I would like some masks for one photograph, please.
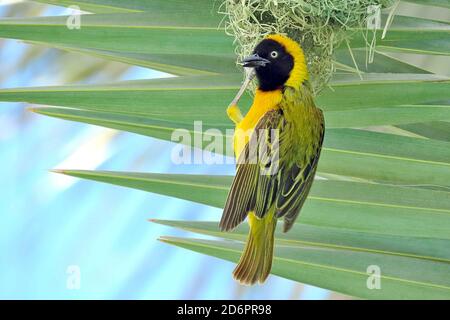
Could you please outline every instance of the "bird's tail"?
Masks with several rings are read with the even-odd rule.
[[[246,246],[238,264],[234,270],[233,273],[234,278],[242,284],[251,285],[257,282],[264,283],[270,273],[272,265],[274,241],[274,233],[276,226],[276,219],[274,216],[273,212],[268,214],[261,219],[257,217],[251,212],[248,215],[250,228]]]

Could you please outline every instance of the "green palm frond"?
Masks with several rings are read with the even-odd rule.
[[[450,78],[444,74],[437,75],[431,71],[437,69],[410,63],[409,59],[401,59],[404,53],[422,55],[431,62],[436,55],[446,60],[450,54],[450,19],[410,16],[403,11],[394,20],[383,40],[382,28],[377,31],[374,63],[367,64],[367,40],[361,30],[347,30],[352,36],[349,49],[345,43],[337,49],[333,57],[337,71],[332,80],[316,99],[324,111],[327,132],[317,173],[328,180],[316,180],[298,222],[290,233],[277,233],[273,274],[362,298],[450,298],[450,144]],[[163,71],[179,76],[174,78],[63,86],[0,89],[0,101],[21,101],[46,106],[32,109],[38,113],[58,118],[112,128],[170,141],[172,132],[180,128],[194,132],[193,121],[203,121],[203,129],[216,128],[224,133],[233,127],[224,111],[240,86],[242,75],[237,67],[233,38],[224,32],[224,16],[218,13],[221,1],[207,0],[191,2],[176,0],[45,0],[39,2],[64,6],[76,5],[93,14],[81,16],[81,30],[69,30],[66,26],[67,17],[42,17],[0,20],[0,37],[22,40],[37,45]],[[141,190],[222,208],[232,177],[64,170],[64,174]],[[219,233],[216,222],[170,221],[160,220],[155,222],[195,233],[217,237],[215,241],[186,238],[161,238],[164,242],[226,260],[237,261],[247,229],[244,225],[232,233]],[[447,0],[410,0],[401,2],[444,12],[450,8]],[[381,267],[381,290],[367,289],[367,268],[372,265]],[[240,102],[243,107],[250,105],[251,97],[248,93]],[[391,133],[402,132],[405,136]]]

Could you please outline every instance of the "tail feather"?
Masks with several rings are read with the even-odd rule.
[[[273,219],[273,227],[269,228],[266,229],[266,232],[265,239],[267,239],[266,244],[266,255],[262,269],[262,275],[264,275],[264,278],[259,282],[263,283],[267,278],[270,273],[272,265],[273,258],[274,244],[274,233],[276,226],[276,219]]]
[[[276,225],[276,218],[274,218],[272,214],[269,214],[262,219],[257,218],[253,213],[249,213],[249,217],[250,229],[246,246],[238,264],[234,270],[233,273],[234,278],[242,284],[251,285],[257,282],[264,283],[270,273],[272,265],[274,240],[274,233]]]

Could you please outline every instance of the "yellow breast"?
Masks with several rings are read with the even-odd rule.
[[[236,130],[234,136],[234,148],[236,159],[238,158],[246,144],[248,143],[250,136],[254,128],[262,117],[269,111],[275,109],[279,108],[279,105],[282,99],[282,94],[281,90],[267,91],[263,91],[257,90],[255,94],[254,100],[252,105],[250,109],[246,115],[240,123],[236,126]]]

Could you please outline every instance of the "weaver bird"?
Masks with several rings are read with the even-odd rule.
[[[315,106],[312,91],[309,84],[307,67],[304,54],[299,44],[291,39],[281,35],[269,35],[256,46],[252,55],[244,59],[241,64],[248,70],[247,78],[238,94],[227,110],[228,116],[236,125],[234,140],[234,150],[237,161],[236,174],[231,186],[219,226],[222,231],[229,231],[233,229],[247,218],[250,228],[246,245],[239,262],[233,272],[234,278],[243,284],[263,283],[271,272],[274,246],[274,233],[278,219],[284,219],[284,232],[290,230],[299,213],[312,185],[320,154],[324,135],[324,118],[321,110]],[[253,103],[247,114],[243,117],[238,107],[237,102],[254,74],[258,80],[258,84]],[[264,156],[249,156],[249,150],[254,137],[258,137],[258,143],[264,140],[266,151]],[[277,131],[278,143],[274,141],[269,131]],[[242,140],[242,135],[250,130],[251,138]],[[236,141],[245,141],[240,145]]]

